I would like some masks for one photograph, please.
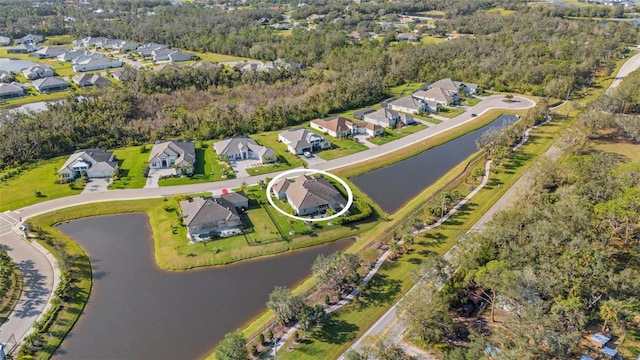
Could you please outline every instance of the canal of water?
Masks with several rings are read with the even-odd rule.
[[[54,356],[63,359],[196,359],[207,355],[226,333],[236,330],[264,310],[269,295],[275,286],[292,287],[309,276],[312,263],[319,254],[327,254],[347,248],[353,242],[347,239],[275,256],[246,261],[226,266],[181,272],[164,271],[155,266],[152,234],[146,214],[135,213],[81,219],[62,224],[58,228],[83,247],[90,259],[93,273],[93,286],[89,300],[79,320]]]
[[[475,142],[484,133],[493,128],[501,127],[516,120],[514,115],[502,115],[495,120],[485,126],[448,142],[425,151],[417,155],[382,168],[349,179],[379,205],[386,213],[391,214],[399,210],[402,206],[478,150]]]

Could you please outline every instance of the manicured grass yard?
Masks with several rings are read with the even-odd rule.
[[[188,51],[184,50],[184,51],[198,56],[201,60],[215,63],[218,62],[226,62],[237,61],[250,60],[245,58],[228,55],[216,53]]]
[[[218,160],[217,155],[212,148],[213,141],[205,141],[201,142],[196,142],[196,164],[195,175],[189,177],[185,176],[165,179],[159,181],[159,186],[167,186],[191,184],[223,180],[227,178],[222,178],[222,169],[227,169],[229,173],[232,171],[228,164],[228,163]]]
[[[147,166],[151,145],[146,145],[146,150],[143,152],[143,146],[136,146],[113,150],[114,155],[120,162],[119,166],[120,168],[118,178],[113,181],[109,188],[114,189],[143,188],[146,183],[146,179],[143,175],[143,171]]]
[[[305,128],[327,139],[331,144],[331,148],[317,152],[315,155],[325,160],[329,160],[359,152],[368,149],[365,145],[356,142],[351,138],[335,138],[327,134],[323,134],[323,133],[311,128],[308,124],[304,124]]]
[[[477,105],[482,100],[476,97],[465,97],[467,98],[463,98],[463,100],[461,103],[461,105],[465,106],[469,106],[469,107]]]
[[[417,132],[426,128],[426,125],[417,123],[411,125],[400,128],[394,129],[385,129],[384,134],[381,136],[374,137],[368,140],[372,143],[377,145],[381,145],[398,139],[413,133]]]
[[[410,83],[396,86],[389,89],[389,94],[395,98],[398,98],[409,95],[413,93],[419,89],[424,83],[418,82],[414,82],[416,83]]]
[[[0,211],[16,209],[47,200],[73,195],[80,193],[82,189],[72,189],[69,184],[56,184],[55,182],[58,178],[57,172],[62,166],[69,156],[63,156],[48,160],[39,162],[31,168],[12,178],[5,181],[0,182]],[[35,191],[40,191],[40,197],[35,196]]]
[[[273,131],[257,134],[249,135],[261,145],[271,148],[277,155],[279,160],[279,164],[261,167],[257,167],[252,169],[248,169],[249,174],[253,175],[258,173],[265,173],[303,166],[307,163],[298,157],[286,151],[287,148],[285,144],[278,142],[278,134],[282,131]],[[273,168],[273,170],[268,170],[269,166]],[[252,172],[256,170],[256,173]]]
[[[449,118],[453,118],[464,113],[466,111],[463,109],[450,107],[446,107],[442,106],[444,107],[440,107],[437,113],[437,115]]]
[[[595,148],[602,151],[620,154],[632,161],[640,164],[640,145],[638,144],[615,142],[596,141],[594,145]]]
[[[420,42],[424,44],[437,44],[448,41],[446,37],[422,35],[420,39]]]

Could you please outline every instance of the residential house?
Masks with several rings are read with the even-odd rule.
[[[16,46],[8,49],[6,53],[13,54],[26,54],[37,51],[38,50],[42,48],[38,46],[33,44],[20,44]]]
[[[420,39],[419,35],[412,33],[401,33],[396,36],[396,39],[401,42],[405,41],[408,42],[416,42],[420,40]]]
[[[411,95],[408,95],[395,100],[391,101],[387,104],[388,108],[392,110],[412,114],[416,114],[422,111],[424,112],[431,113],[436,112],[438,104],[434,101],[426,101],[415,97]]]
[[[445,78],[437,81],[429,85],[429,88],[441,88],[447,90],[451,92],[455,92],[459,94],[460,90],[464,91],[465,95],[474,94],[479,87],[479,85],[472,83],[465,83],[457,81],[453,81],[453,80],[449,78]]]
[[[289,152],[296,155],[328,148],[332,145],[323,137],[309,130],[302,128],[296,128],[292,129],[288,129],[278,134],[278,140],[286,145]]]
[[[65,81],[57,77],[44,77],[46,78],[41,78],[33,81],[33,85],[37,90],[38,92],[43,93],[47,93],[51,92],[64,90],[68,88],[69,84]]]
[[[417,91],[413,93],[413,97],[427,102],[431,101],[443,106],[459,104],[460,100],[457,91],[452,91],[438,87],[434,87],[427,90],[423,90]]]
[[[57,60],[64,62],[72,61],[77,58],[90,56],[92,54],[90,51],[78,49],[74,50],[68,51],[57,56]]]
[[[25,95],[24,89],[22,85],[14,82],[15,83],[0,83],[0,99],[7,99],[12,98],[21,97]]]
[[[12,73],[8,71],[4,70],[0,70],[0,83],[8,83],[14,81],[15,79]]]
[[[385,107],[378,110],[364,115],[363,120],[370,123],[378,125],[384,127],[395,127],[399,124],[408,125],[414,123],[414,119],[409,115],[403,113],[399,113]]]
[[[22,73],[27,79],[32,80],[38,79],[40,78],[51,77],[55,75],[52,69],[46,66],[40,65],[36,65],[22,70]]]
[[[94,54],[88,57],[82,57],[72,60],[72,67],[75,72],[80,72],[96,70],[100,70],[109,68],[113,68],[122,67],[122,62],[117,59],[111,59],[101,54]]]
[[[108,152],[103,149],[87,149],[76,151],[71,155],[57,173],[63,178],[67,180],[74,179],[86,174],[87,178],[107,178],[115,175],[118,168],[118,163],[115,159],[112,152]]]
[[[72,77],[73,82],[82,87],[101,86],[109,86],[112,84],[109,80],[102,76],[98,74],[77,74]]]
[[[111,72],[111,76],[117,80],[122,81],[129,79],[134,78],[137,76],[137,70],[130,66],[125,65],[124,67],[118,70]]]
[[[284,178],[278,181],[272,188],[274,195],[279,199],[283,199],[287,201],[295,211],[296,215],[301,216],[320,214],[325,213],[328,209],[332,209],[337,212],[341,211],[347,204],[346,199],[341,195],[339,191],[324,178],[319,178],[309,175],[300,175],[294,181]]]
[[[208,61],[198,61],[188,65],[192,68],[197,69],[201,69],[212,70],[219,69],[221,65],[215,64]]]
[[[11,39],[10,37],[0,36],[0,46],[9,46],[11,43]]]
[[[316,119],[311,121],[310,124],[311,128],[318,130],[337,138],[363,134],[370,136],[377,136],[383,134],[384,130],[381,126],[363,121],[353,121],[340,116],[326,119]]]
[[[260,160],[263,164],[273,162],[277,159],[275,152],[270,148],[259,145],[254,139],[247,137],[235,137],[231,138],[228,138],[213,144],[215,152],[221,157],[225,157],[231,160],[240,160],[251,159]]]
[[[197,242],[215,237],[223,237],[241,233],[243,226],[242,221],[235,207],[231,206],[226,207],[212,198],[195,198],[187,200],[181,201],[180,205],[182,212],[184,221],[188,231],[187,237],[193,242]]]
[[[30,57],[34,57],[42,59],[46,59],[58,57],[60,55],[65,53],[70,50],[69,49],[64,47],[52,47],[46,46],[36,51],[29,54]]]
[[[29,34],[17,40],[16,41],[17,44],[36,44],[44,41],[44,36],[40,35]]]
[[[249,200],[243,192],[227,192],[215,197],[214,196],[215,201],[228,208],[234,208],[239,211],[244,212],[249,208]]]
[[[136,49],[136,53],[140,56],[146,59],[152,58],[153,56],[153,52],[164,48],[168,48],[168,46],[166,45],[154,43],[149,43],[140,46]]]
[[[371,32],[364,32],[354,31],[347,35],[347,39],[360,41],[361,40],[369,39],[374,38],[375,34]]]
[[[151,169],[157,169],[176,168],[177,172],[181,174],[193,174],[196,164],[196,157],[195,146],[192,142],[188,142],[176,140],[170,140],[166,141],[158,140],[154,145],[151,151],[148,163]]]
[[[375,110],[371,108],[364,108],[366,109],[359,110],[355,112],[353,116],[355,119],[362,120],[364,119],[364,115],[374,112]]]

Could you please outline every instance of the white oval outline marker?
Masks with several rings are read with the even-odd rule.
[[[338,217],[346,213],[353,203],[353,192],[345,181],[335,175],[323,170],[311,169],[292,169],[281,173],[274,177],[268,184],[266,190],[268,202],[280,213],[295,220],[308,221],[327,221]],[[319,218],[309,218],[293,215],[286,212],[277,206],[272,199],[271,188],[275,185],[277,181],[291,174],[296,174],[294,173],[317,174],[317,173],[328,176],[338,181],[345,189],[348,195],[347,203],[341,211],[331,216]]]

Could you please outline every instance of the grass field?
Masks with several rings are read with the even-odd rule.
[[[401,85],[396,86],[389,89],[389,93],[392,97],[397,98],[403,97],[404,96],[409,95],[421,88],[421,87],[425,84],[420,82],[416,82],[414,83],[409,83]]]
[[[442,116],[448,118],[453,118],[462,114],[466,111],[466,110],[459,108],[449,107],[443,106],[438,109],[437,114],[437,115]]]
[[[280,131],[272,131],[270,132],[266,132],[264,133],[251,135],[251,137],[257,141],[260,145],[265,146],[270,148],[278,155],[279,159],[284,159],[286,162],[286,164],[282,163],[282,168],[275,170],[280,170],[285,169],[287,164],[291,168],[300,167],[306,165],[306,162],[298,157],[286,151],[287,148],[285,144],[278,142],[278,135]]]
[[[593,143],[594,147],[599,150],[607,152],[616,153],[628,158],[628,160],[635,162],[640,163],[640,144],[613,142],[598,141]]]
[[[149,155],[148,149],[150,149],[152,145],[146,145],[146,151],[143,151],[143,146],[137,146],[114,150],[114,155],[119,161],[119,176],[112,183],[109,187],[109,189],[128,189],[143,188],[146,183],[146,177],[144,177],[143,171],[147,166]]]
[[[241,61],[250,59],[228,55],[216,53],[204,52],[184,51],[193,54],[197,56],[204,61],[208,61],[213,63],[222,62]]]
[[[215,181],[224,180],[222,176],[222,170],[225,169],[229,172],[232,172],[231,167],[225,162],[218,160],[217,155],[213,149],[213,141],[204,141],[202,142],[196,142],[196,163],[195,174],[189,177],[185,176],[176,178],[169,178],[158,181],[160,186],[167,186],[191,184]]]
[[[55,181],[59,178],[57,172],[62,166],[69,156],[65,156],[39,162],[29,169],[23,172],[19,175],[0,183],[0,211],[13,210],[47,200],[73,195],[80,193],[82,189],[72,189],[69,184],[56,184]],[[40,192],[40,196],[35,195],[36,190]]]
[[[481,99],[480,99],[476,97],[465,97],[467,98],[463,98],[463,100],[461,103],[462,106],[470,106],[468,107],[474,106],[481,102]]]
[[[447,41],[447,37],[433,36],[422,35],[420,39],[420,43],[425,44],[437,44],[442,43]]]
[[[513,14],[516,11],[512,10],[507,10],[502,8],[496,7],[498,8],[493,8],[486,11],[486,13],[493,14],[499,14],[505,16]]]
[[[427,125],[416,123],[409,126],[401,127],[403,128],[391,129],[387,128],[382,136],[372,137],[374,138],[369,139],[370,142],[377,145],[381,145],[401,138],[408,135],[422,130],[426,128]]]
[[[314,155],[326,160],[329,160],[353,154],[368,149],[368,147],[360,143],[356,142],[351,138],[335,138],[329,135],[321,133],[317,130],[311,128],[308,123],[303,126],[313,132],[327,139],[331,144],[331,148],[322,150]]]

